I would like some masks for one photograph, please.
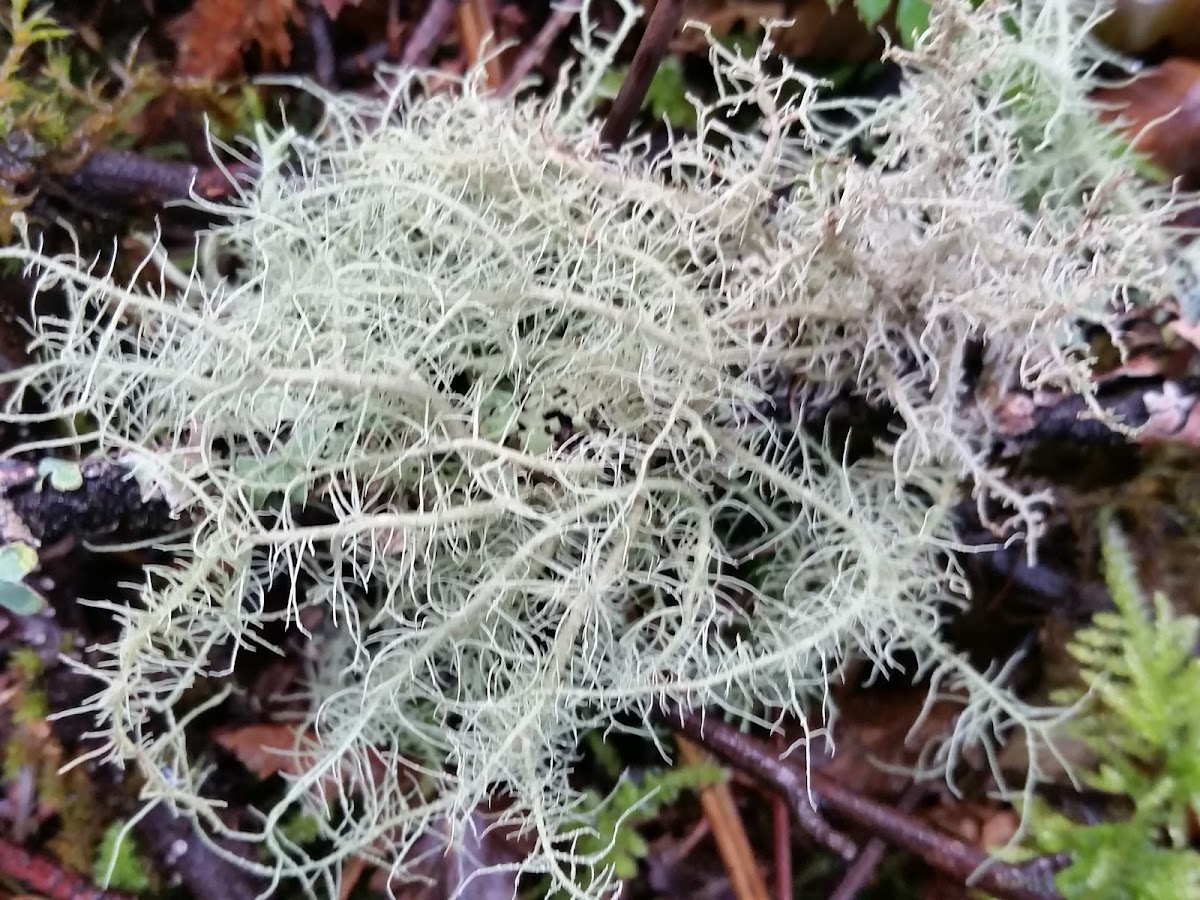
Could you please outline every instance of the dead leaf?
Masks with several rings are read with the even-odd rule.
[[[322,755],[312,730],[300,732],[295,724],[263,723],[216,731],[213,736],[214,741],[238,759],[247,770],[264,779],[276,775],[298,777],[307,772]],[[346,759],[341,772],[330,771],[319,788],[327,795],[336,794],[338,781],[349,791],[375,788],[388,780],[407,776],[415,782],[421,777],[399,754],[372,751],[370,765],[365,768],[353,765]]]
[[[296,729],[292,726],[280,724],[258,724],[222,730],[213,735],[216,743],[235,756],[248,771],[263,779],[279,774],[297,772],[302,761],[296,754],[299,742]]]
[[[1111,108],[1101,116],[1107,121],[1115,122],[1139,150],[1172,175],[1181,176],[1191,187],[1200,186],[1200,62],[1174,57],[1141,74],[1125,85],[1096,91],[1095,98]]]
[[[1200,18],[1200,0],[1116,0],[1110,16],[1096,29],[1100,36],[1111,46],[1125,53],[1136,54],[1163,47],[1181,53],[1200,54],[1200,30],[1195,27]]]
[[[801,0],[787,3],[765,0],[689,0],[684,13],[684,20],[702,22],[719,38],[738,31],[751,35],[759,34],[762,21],[783,20],[794,23],[776,32],[776,45],[781,52],[797,57],[844,62],[859,62],[873,55],[881,43],[878,33],[862,24],[852,2],[842,2],[833,10],[828,0]],[[671,46],[674,51],[682,53],[698,53],[707,51],[706,37],[699,29],[691,28],[682,31]]]
[[[169,29],[177,45],[179,75],[214,80],[230,77],[240,72],[243,52],[253,44],[259,46],[265,67],[290,63],[292,46],[288,25],[297,14],[295,0],[197,0],[190,10],[172,22]]]

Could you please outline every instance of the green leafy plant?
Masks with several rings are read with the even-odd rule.
[[[668,56],[655,73],[647,89],[642,108],[656,119],[665,120],[675,128],[694,128],[696,121],[696,111],[694,105],[688,100],[682,65],[676,56]],[[627,75],[627,67],[609,70],[601,83],[600,96],[611,98],[616,96]]]
[[[578,819],[570,829],[578,833],[575,850],[582,856],[596,862],[582,873],[584,879],[579,886],[585,890],[590,886],[595,872],[608,873],[620,880],[630,879],[637,874],[639,864],[649,851],[649,846],[638,830],[641,824],[651,821],[666,807],[676,802],[685,791],[695,791],[721,783],[724,777],[722,769],[714,764],[688,765],[641,770],[635,778],[622,771],[618,761],[614,767],[618,785],[606,796],[592,789],[584,791]],[[589,745],[595,750],[597,743],[594,732],[589,735]]]
[[[147,867],[133,839],[129,834],[125,822],[115,821],[104,831],[98,850],[93,876],[96,882],[110,889],[138,894],[150,888],[151,882]]]
[[[928,753],[932,772],[952,773],[961,750],[1022,729],[1035,750],[1049,739],[1059,712],[1029,706],[946,644],[940,624],[964,594],[950,512],[965,478],[995,528],[1038,539],[1046,497],[1019,491],[988,459],[993,436],[987,405],[963,390],[970,370],[983,398],[1012,387],[1094,393],[1080,321],[1106,326],[1135,290],[1167,290],[1172,220],[1195,200],[1131,179],[1127,161],[1096,149],[1094,52],[1073,1],[1039,0],[975,11],[963,0],[939,0],[924,40],[888,53],[908,71],[898,95],[830,108],[813,78],[774,58],[769,38],[751,54],[712,44],[716,101],[695,104],[696,126],[649,160],[637,142],[608,150],[588,112],[626,29],[604,44],[582,28],[582,69],[544,98],[498,99],[467,78],[458,92],[423,91],[420,73],[397,72],[382,100],[322,94],[327,118],[313,135],[258,130],[259,175],[231,205],[196,199],[220,223],[206,237],[240,262],[229,277],[118,283],[81,253],[47,255],[28,243],[0,251],[64,294],[66,313],[38,321],[31,365],[7,374],[14,420],[31,392],[56,416],[89,415],[99,451],[124,461],[148,493],[169,498],[188,528],[171,561],[150,567],[138,604],[92,601],[113,615],[117,635],[78,665],[99,687],[77,713],[94,721],[95,757],[138,767],[147,800],[166,800],[222,839],[258,842],[262,874],[333,896],[342,863],[354,855],[404,871],[404,851],[434,822],[466,817],[500,788],[511,799],[496,826],[520,828],[535,849],[520,865],[579,895],[580,870],[595,869],[586,893],[602,897],[613,875],[576,826],[586,797],[569,776],[584,732],[617,724],[646,734],[662,699],[755,715],[764,707],[817,716],[843,666],[860,657],[886,674],[910,650],[939,694],[963,697],[956,731]],[[227,679],[213,651],[260,652],[268,624],[298,628],[316,606],[305,770],[286,773],[287,790],[252,833],[231,831],[190,752],[196,681]],[[804,418],[847,394],[895,414],[894,429],[860,460]],[[319,825],[319,840],[300,848],[282,832],[299,811]],[[734,112],[754,106],[761,127],[741,133],[728,125]],[[1012,84],[1030,85],[1031,103],[1005,102]],[[380,771],[420,770],[421,779],[373,778]],[[869,136],[871,158],[852,156]]]
[[[931,7],[929,0],[895,0],[895,23],[898,34],[903,46],[911,48],[916,39],[928,29]],[[854,0],[855,7],[862,22],[869,27],[874,27],[882,23],[886,15],[893,7],[893,0]]]
[[[25,577],[36,569],[39,561],[37,551],[24,542],[12,542],[0,548],[0,605],[18,615],[31,615],[46,607],[46,600],[24,582]]]
[[[1081,687],[1062,691],[1058,701],[1083,704],[1070,729],[1096,758],[1095,766],[1082,775],[1089,788],[1127,799],[1133,813],[1123,820],[1090,825],[1075,822],[1038,801],[1031,823],[1035,847],[1044,852],[1069,852],[1073,862],[1056,880],[1066,898],[1156,898],[1200,895],[1200,854],[1191,848],[1191,825],[1200,810],[1200,660],[1195,656],[1200,623],[1196,616],[1179,616],[1162,593],[1149,598],[1142,591],[1131,550],[1111,515],[1106,515],[1102,525],[1102,549],[1105,577],[1116,611],[1101,613],[1075,635],[1068,648],[1080,667]]]

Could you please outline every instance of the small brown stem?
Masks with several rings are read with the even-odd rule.
[[[634,56],[626,77],[613,103],[601,131],[601,142],[613,148],[619,148],[626,139],[633,122],[642,106],[650,84],[665,55],[671,40],[677,31],[684,7],[684,0],[658,0]]]
[[[669,725],[736,767],[753,775],[787,800],[799,824],[813,839],[845,859],[852,859],[858,851],[854,842],[828,825],[813,806],[806,781],[801,774],[782,763],[776,754],[756,740],[745,735],[713,717],[707,719],[676,704],[664,704],[664,721]]]
[[[428,7],[412,33],[401,57],[401,65],[407,68],[427,68],[432,61],[459,4],[459,0],[430,0]]]
[[[915,855],[930,866],[998,897],[1025,900],[1060,897],[1053,884],[1054,874],[1070,862],[1064,854],[1039,857],[1022,864],[1010,864],[990,857],[982,850],[928,826],[913,817],[862,796],[816,770],[810,771],[807,778],[791,765],[783,762],[765,743],[740,732],[715,717],[704,718],[673,703],[662,704],[665,722],[733,765],[753,775],[787,798],[800,825],[814,838],[849,861],[857,855],[857,849],[849,838],[829,827],[812,804],[809,793],[842,818],[878,836],[891,845]]]
[[[16,844],[0,838],[0,873],[21,882],[47,900],[132,900],[131,895],[121,892],[102,890],[64,867],[57,860],[45,855],[31,852]]]
[[[870,839],[853,862],[840,883],[830,895],[829,900],[854,900],[864,888],[870,884],[887,851],[887,842],[877,836]],[[906,813],[912,812],[924,791],[920,785],[912,784],[898,802],[897,808]]]
[[[495,36],[490,7],[487,0],[464,0],[458,7],[456,16],[461,46],[467,57],[469,68],[475,68],[484,59],[484,88],[489,91],[493,90],[503,82],[503,75],[499,59],[494,55],[485,58],[485,42]]]
[[[522,82],[537,65],[541,63],[549,49],[559,35],[578,15],[580,7],[578,0],[573,0],[565,5],[555,8],[538,33],[517,58],[499,91],[501,96],[509,96],[516,92]]]
[[[401,51],[401,41],[403,33],[403,27],[400,10],[400,0],[388,0],[386,26],[385,33],[386,37],[385,42],[388,58],[395,59],[399,58]]]
[[[793,888],[790,817],[786,801],[780,795],[773,795],[772,800],[772,821],[773,829],[775,894],[776,900],[792,900]],[[778,734],[772,742],[777,753],[782,753],[785,748],[782,735]]]
[[[843,818],[871,831],[893,846],[917,856],[934,869],[959,878],[997,897],[1026,900],[1060,897],[1053,885],[1053,875],[1070,861],[1061,855],[1039,857],[1022,864],[1010,864],[990,857],[981,849],[928,826],[912,816],[883,805],[861,795],[815,770],[811,775],[812,788],[823,804]]]
[[[728,785],[724,784],[703,788],[700,793],[701,803],[736,896],[740,900],[768,900],[769,895],[766,884],[759,869],[742,821]],[[711,762],[707,754],[686,738],[677,736],[677,742],[682,760],[689,765],[699,765]]]

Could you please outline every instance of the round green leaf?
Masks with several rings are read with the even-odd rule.
[[[44,477],[48,476],[51,486],[57,490],[66,492],[78,490],[83,484],[83,476],[79,465],[71,461],[53,458],[43,458],[38,465],[38,475]]]
[[[11,584],[20,583],[24,576],[33,571],[38,563],[38,556],[36,550],[23,542],[9,543],[0,549],[0,583],[7,583]]]
[[[0,605],[17,615],[31,615],[37,613],[45,607],[46,601],[41,595],[21,582],[0,582]]]

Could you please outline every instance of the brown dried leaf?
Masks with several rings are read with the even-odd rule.
[[[265,66],[290,63],[292,45],[288,27],[296,12],[296,0],[196,0],[191,9],[172,23],[170,31],[177,44],[179,73],[184,76],[214,80],[228,77],[240,73],[243,53],[252,43],[259,46]]]
[[[1136,147],[1169,173],[1182,177],[1193,186],[1200,186],[1200,62],[1178,58],[1173,58],[1131,80],[1128,84],[1095,92],[1097,99],[1113,108],[1104,117],[1109,121],[1117,121],[1125,134],[1133,140]]]
[[[776,44],[780,51],[796,57],[843,62],[861,61],[872,55],[881,41],[876,31],[863,25],[852,2],[842,2],[833,10],[828,0],[802,0],[787,3],[772,0],[689,0],[683,18],[706,23],[719,38],[739,29],[749,34],[757,33],[763,20],[792,20],[792,25],[776,32]],[[672,45],[675,52],[688,53],[704,52],[707,46],[704,34],[696,29],[685,29]]]
[[[299,776],[306,772],[321,756],[312,730],[300,731],[298,725],[271,723],[264,723],[220,730],[213,734],[214,741],[234,756],[251,772],[264,779],[276,775]],[[338,782],[348,790],[371,790],[388,780],[407,777],[416,782],[420,775],[398,754],[373,751],[368,768],[357,767],[346,761],[341,772],[331,770],[320,787],[322,791],[336,793]]]

